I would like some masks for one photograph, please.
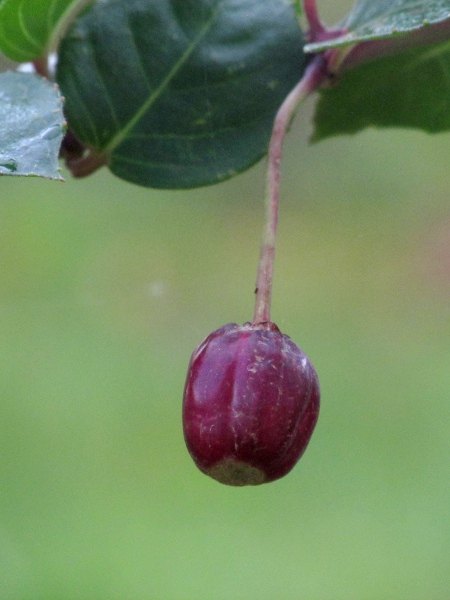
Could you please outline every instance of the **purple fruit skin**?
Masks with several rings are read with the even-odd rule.
[[[194,351],[189,365],[183,400],[183,423],[186,445],[195,463],[201,471],[228,485],[253,485],[273,481],[286,475],[295,465],[305,450],[318,418],[320,399],[320,390],[316,372],[306,355],[271,322],[256,324],[247,323],[242,326],[228,324],[211,333]]]

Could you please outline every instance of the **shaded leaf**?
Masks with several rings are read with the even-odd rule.
[[[369,126],[392,126],[417,128],[430,132],[450,130],[450,42],[442,44],[416,49],[393,56],[376,60],[351,70],[340,77],[335,86],[321,91],[320,98],[316,108],[314,141],[342,133],[353,133]]]
[[[13,60],[20,62],[32,61],[42,56],[52,44],[52,40],[57,36],[60,28],[74,11],[78,10],[89,2],[86,0],[3,0],[0,4],[0,51]]]
[[[80,141],[92,149],[95,163],[106,162],[113,173],[124,179],[145,186],[165,188],[183,188],[209,184],[225,179],[251,166],[266,152],[274,115],[285,96],[300,78],[304,69],[303,38],[292,2],[283,0],[130,0],[109,0],[97,4],[89,13],[78,18],[61,45],[57,74],[57,79],[66,98],[66,112],[70,126]]]
[[[6,72],[0,74],[0,175],[33,175],[56,179],[61,179],[58,168],[58,155],[64,130],[64,121],[61,97],[56,87],[37,75],[21,73]]]
[[[329,40],[308,44],[305,48],[305,52],[318,52],[333,48],[371,40],[375,40],[406,33],[437,24],[450,19],[450,0],[358,0],[345,22],[341,26],[345,33]]]

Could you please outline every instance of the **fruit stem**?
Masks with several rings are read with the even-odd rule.
[[[284,100],[276,115],[269,144],[265,192],[266,218],[263,233],[258,266],[253,324],[257,324],[270,321],[271,296],[272,292],[273,270],[278,219],[279,191],[280,170],[283,144],[285,136],[300,102],[317,89],[326,76],[326,64],[321,54],[317,55],[309,64],[304,73],[302,78]]]

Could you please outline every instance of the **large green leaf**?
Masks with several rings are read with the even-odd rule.
[[[6,72],[0,74],[0,175],[33,175],[56,179],[61,179],[58,168],[58,155],[65,125],[62,109],[61,97],[56,87],[37,75],[21,73]]]
[[[65,96],[68,121],[78,138],[104,160],[115,174],[122,178],[144,186],[167,188],[183,188],[215,183],[247,168],[258,160],[266,151],[274,116],[282,100],[300,78],[304,70],[303,37],[291,2],[284,0],[111,0],[100,2],[88,13],[78,18],[61,45],[57,73],[57,79]]]
[[[450,19],[450,0],[359,0],[341,27],[346,32],[332,39],[321,42],[308,44],[305,48],[305,52],[318,52],[329,49],[370,40],[375,40],[409,32],[440,23]]]
[[[321,91],[321,96],[316,108],[314,140],[344,133],[353,133],[369,126],[395,126],[419,128],[429,132],[438,132],[450,129],[450,40],[446,43],[412,50],[401,54],[376,60],[349,71],[340,77],[335,86]]]
[[[32,61],[42,56],[51,44],[53,39],[58,36],[58,31],[73,12],[88,4],[88,0],[2,0],[0,4],[0,51],[13,60],[20,62]]]

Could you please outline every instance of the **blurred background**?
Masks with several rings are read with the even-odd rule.
[[[102,171],[85,180],[62,183],[2,177],[0,187],[0,600],[397,600],[441,600],[450,596],[450,271],[449,134],[434,136],[408,130],[369,131],[308,146],[314,98],[301,109],[286,144],[272,318],[310,357],[319,373],[322,389],[322,409],[317,429],[303,458],[291,474],[278,482],[253,488],[227,488],[197,472],[185,448],[181,428],[181,401],[188,360],[195,346],[214,329],[228,322],[242,323],[252,318],[254,285],[263,215],[264,163],[222,185],[185,192],[155,191],[134,187]],[[320,2],[329,24],[344,15],[352,2]]]

